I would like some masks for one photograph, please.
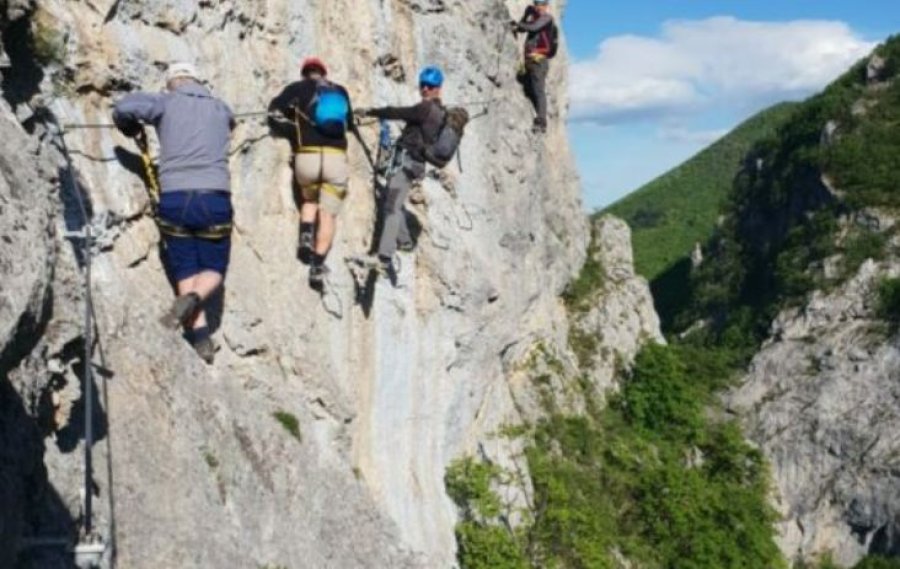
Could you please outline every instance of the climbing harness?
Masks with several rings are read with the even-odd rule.
[[[157,168],[151,156],[146,130],[142,127],[134,138],[140,152],[145,176],[145,180],[150,200],[151,213],[160,232],[166,236],[184,238],[193,237],[211,240],[221,240],[231,236],[233,229],[233,223],[229,223],[213,225],[200,230],[194,230],[166,221],[159,216],[159,206],[161,195],[161,190],[159,182]]]

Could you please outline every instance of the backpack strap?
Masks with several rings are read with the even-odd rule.
[[[446,126],[449,115],[447,108],[443,104],[433,101],[432,104],[436,109],[431,112],[440,112],[442,115],[438,127],[433,136],[430,140],[425,138],[424,125],[423,128],[423,139],[426,145],[430,145],[435,143],[443,130]]]

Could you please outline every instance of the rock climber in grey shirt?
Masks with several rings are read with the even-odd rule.
[[[168,327],[184,326],[186,337],[206,363],[212,363],[216,349],[212,342],[203,304],[222,286],[230,258],[232,210],[230,191],[229,154],[231,130],[234,126],[234,116],[230,108],[199,82],[197,71],[191,64],[177,63],[169,67],[165,93],[133,93],[125,96],[116,104],[112,119],[125,136],[137,136],[143,131],[142,124],[155,126],[160,144],[159,173],[160,195],[157,218],[164,245],[162,258],[168,274],[176,284],[177,296],[170,310],[161,320]]]

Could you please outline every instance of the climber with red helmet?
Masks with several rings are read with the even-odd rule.
[[[373,264],[380,273],[387,276],[393,285],[397,286],[397,272],[392,260],[399,246],[400,250],[411,250],[414,246],[404,212],[404,204],[414,183],[423,178],[426,170],[426,150],[440,132],[446,112],[441,102],[441,97],[444,75],[438,67],[430,66],[423,69],[419,76],[419,89],[422,100],[418,104],[408,107],[388,107],[359,110],[358,114],[388,120],[405,120],[405,126],[397,142],[398,151],[394,156],[393,173],[387,183],[387,192],[383,210],[383,225],[378,244],[377,259]]]
[[[295,127],[286,136],[291,140],[295,151],[294,162],[294,175],[302,197],[298,258],[309,267],[309,285],[321,293],[328,270],[324,262],[331,248],[336,230],[336,221],[348,192],[349,167],[347,155],[348,143],[347,132],[352,132],[358,137],[349,95],[344,87],[328,79],[328,68],[319,57],[308,57],[301,64],[302,79],[288,85],[269,105],[269,112],[279,114],[292,121]],[[272,122],[273,130],[278,130],[278,125]]]
[[[524,65],[520,73],[520,79],[524,85],[526,95],[532,103],[537,114],[533,126],[533,133],[545,133],[547,126],[547,110],[546,81],[549,70],[549,60],[556,56],[559,40],[559,32],[550,10],[548,0],[534,0],[533,4],[527,8],[521,20],[509,22],[513,31],[526,33],[524,48]]]

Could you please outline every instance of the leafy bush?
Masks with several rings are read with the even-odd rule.
[[[897,328],[900,323],[900,278],[889,278],[881,281],[878,286],[877,291],[877,315],[883,320],[891,324],[893,328]]]
[[[596,294],[603,286],[605,279],[605,275],[602,264],[597,258],[595,242],[593,238],[587,252],[587,257],[578,277],[569,284],[563,295],[563,299],[568,309],[574,312],[582,312],[588,310],[592,305]]]
[[[494,525],[485,525],[465,520],[456,527],[456,536],[459,550],[458,557],[462,569],[529,569],[530,565],[526,559],[515,536],[508,529]]]
[[[470,457],[452,462],[445,475],[445,484],[449,497],[465,512],[466,518],[491,518],[499,515],[501,505],[499,499],[490,487],[499,474],[499,469],[495,466],[475,461]]]
[[[880,260],[884,258],[886,248],[888,240],[886,235],[869,231],[863,231],[850,238],[844,246],[843,272],[845,276],[850,276],[855,275],[864,262],[869,259]]]
[[[745,443],[737,425],[712,422],[704,411],[715,390],[729,383],[737,353],[728,350],[708,351],[696,345],[647,346],[637,358],[635,369],[619,397],[610,406],[588,405],[589,415],[573,417],[552,413],[533,428],[526,452],[534,492],[533,507],[524,519],[531,520],[516,531],[507,530],[497,517],[480,521],[465,513],[457,531],[463,568],[617,568],[616,551],[641,566],[680,569],[766,567],[785,567],[773,539],[775,514],[767,502],[768,478],[762,455]],[[447,475],[448,492],[465,512],[499,513],[490,483],[502,476],[492,467],[465,460],[452,463]]]
[[[900,569],[900,558],[887,558],[874,556],[872,557],[868,557],[856,565],[853,569]]]
[[[500,499],[491,487],[500,476],[501,470],[496,466],[476,461],[469,456],[455,461],[449,466],[445,475],[445,483],[448,494],[462,511],[463,521],[457,525],[458,558],[463,569],[525,569],[529,568],[521,546],[521,538],[507,528],[500,525],[499,517],[502,512]]]
[[[583,330],[576,325],[572,325],[570,329],[568,339],[570,347],[574,353],[582,370],[588,370],[592,366],[593,358],[599,344],[599,339],[597,335]]]
[[[642,350],[636,360],[632,376],[624,383],[620,404],[626,418],[633,424],[647,431],[692,438],[702,425],[701,411],[705,402],[700,392],[687,376],[685,367],[675,351],[664,346],[652,344]]]

